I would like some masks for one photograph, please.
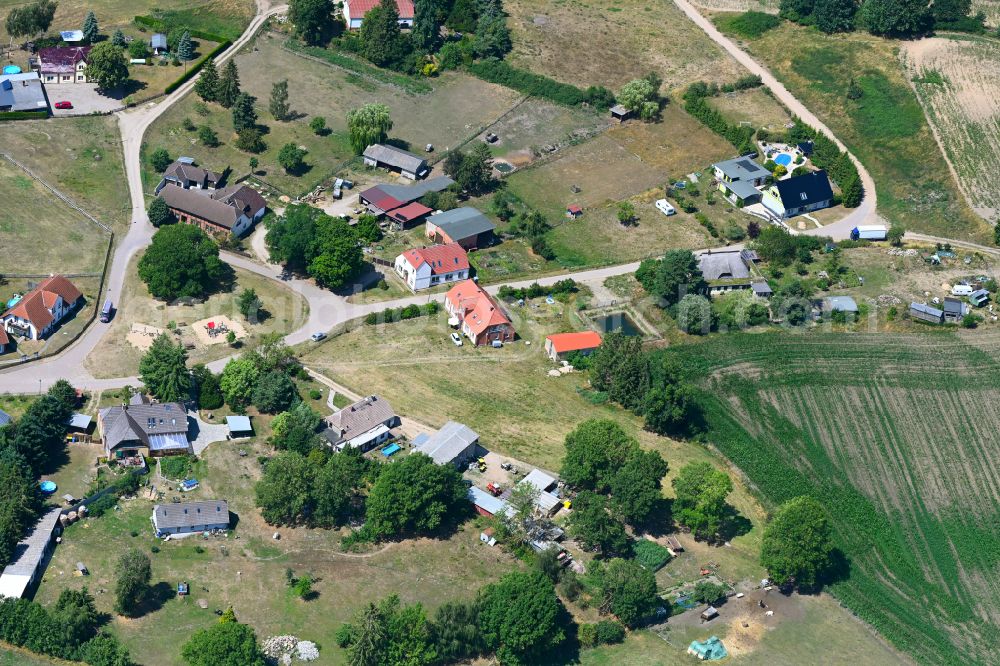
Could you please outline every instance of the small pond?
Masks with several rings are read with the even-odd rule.
[[[600,332],[605,333],[613,331],[619,331],[628,336],[641,336],[642,332],[632,319],[631,319],[623,312],[618,312],[594,317],[593,320]]]

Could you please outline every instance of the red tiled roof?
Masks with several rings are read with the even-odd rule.
[[[360,198],[371,203],[374,206],[384,211],[388,211],[403,206],[403,202],[399,201],[382,190],[379,185],[360,192]]]
[[[352,20],[362,18],[372,9],[380,4],[380,0],[346,0]],[[413,0],[396,0],[396,4],[400,19],[414,19],[414,4]]]
[[[8,345],[9,341],[9,337],[4,327],[0,324],[0,346]]]
[[[48,278],[27,294],[14,306],[5,312],[4,316],[11,314],[30,322],[40,331],[46,328],[54,319],[49,309],[55,305],[57,295],[62,297],[63,301],[68,305],[72,305],[82,297],[82,293],[67,279],[60,275],[55,275]]]
[[[463,318],[473,335],[477,336],[491,326],[502,324],[510,324],[510,320],[492,297],[472,280],[466,280],[452,288],[447,294],[446,298],[452,306],[452,311],[457,310],[463,314]]]
[[[433,212],[432,209],[417,202],[412,203],[393,209],[386,213],[388,217],[402,223],[409,222],[427,215]]]
[[[438,245],[425,248],[407,250],[402,254],[414,269],[425,263],[431,266],[432,274],[443,274],[463,270],[468,270],[469,264],[466,252],[457,242],[444,245]]]
[[[574,204],[567,206],[567,211],[572,214],[577,214],[582,213],[582,209],[579,205]]]
[[[556,353],[563,353],[596,348],[600,346],[602,339],[600,334],[594,331],[588,331],[584,332],[555,334],[549,335],[546,339],[551,341]]]

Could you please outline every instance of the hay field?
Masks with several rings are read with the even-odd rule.
[[[772,14],[778,13],[780,3],[776,0],[693,0],[692,4],[698,7],[712,11],[738,12],[755,11]]]
[[[968,663],[997,663],[1000,655],[995,638],[1000,634],[1000,583],[995,572],[1000,560],[1000,540],[994,527],[1000,516],[1000,483],[993,471],[1000,454],[995,433],[1000,424],[998,411],[980,409],[1000,398],[997,357],[1000,335],[980,333],[974,337],[940,333],[921,335],[733,335],[675,351],[704,391],[701,398],[714,442],[749,477],[767,499],[776,504],[801,494],[813,494],[829,508],[838,544],[850,562],[850,575],[831,585],[831,591],[854,612],[919,662],[944,663],[960,652]]]
[[[986,16],[986,24],[993,27],[1000,26],[1000,1],[996,0],[973,0],[972,4],[973,14],[981,12]]]
[[[585,3],[578,0],[537,2],[511,0],[505,4],[515,48],[508,59],[515,65],[579,86],[603,85],[615,90],[628,81],[654,71],[662,77],[666,87],[682,86],[699,79],[722,82],[731,81],[746,72],[716,45],[671,2],[648,3],[637,0],[597,0]]]
[[[959,184],[973,210],[986,219],[993,221],[1000,219],[1000,185],[993,176],[1000,170],[1000,66],[1000,46],[994,41],[977,38],[950,37],[926,39],[904,43],[901,57],[940,146],[954,171]]]

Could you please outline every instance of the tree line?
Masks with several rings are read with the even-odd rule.
[[[971,0],[876,0],[780,0],[780,16],[795,23],[813,26],[827,34],[863,29],[874,35],[887,37],[904,38],[924,35],[936,30],[947,30],[980,33],[985,32],[985,15],[981,12],[973,13]]]

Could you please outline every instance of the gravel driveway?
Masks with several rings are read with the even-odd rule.
[[[108,112],[123,106],[123,101],[99,93],[95,83],[64,83],[62,84],[46,84],[45,88],[54,116],[86,115],[96,112]],[[72,103],[74,108],[67,110],[54,109],[55,104],[61,101],[68,101]]]

